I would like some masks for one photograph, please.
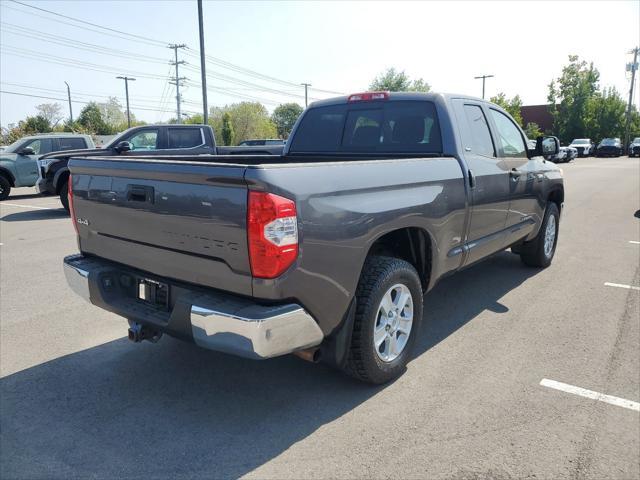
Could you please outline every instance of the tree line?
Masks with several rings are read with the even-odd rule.
[[[73,122],[64,118],[62,106],[58,103],[47,103],[36,106],[36,114],[18,122],[18,125],[2,133],[2,144],[9,144],[27,135],[55,132],[71,132],[95,135],[115,135],[127,129],[126,111],[115,97],[111,97],[108,101],[103,103],[93,102],[88,103]],[[262,104],[257,102],[243,102],[221,107],[210,108],[209,124],[215,129],[217,143],[225,145],[236,145],[246,139],[287,138],[295,122],[303,109],[297,103],[288,103],[280,105],[270,114]],[[184,117],[182,123],[191,124],[200,124],[204,121],[202,114]],[[144,121],[137,120],[131,112],[131,126],[146,125]],[[166,123],[177,123],[175,117]]]
[[[518,94],[509,99],[503,92],[491,97],[490,101],[501,106],[520,124],[529,138],[534,139],[543,134],[557,135],[564,144],[575,138],[590,138],[595,141],[607,137],[624,138],[626,103],[618,91],[611,87],[600,88],[599,83],[600,74],[593,64],[580,59],[576,56],[569,56],[569,63],[562,68],[561,75],[548,85],[548,109],[553,118],[553,127],[543,133],[535,122],[524,124],[521,112],[523,102]],[[241,102],[221,107],[211,107],[208,121],[215,131],[217,142],[222,145],[236,145],[247,139],[287,138],[303,109],[296,103],[281,104],[270,114],[266,107],[258,102]],[[64,120],[61,105],[57,103],[37,105],[35,116],[29,116],[7,132],[3,132],[2,143],[9,144],[25,135],[58,131],[62,131],[102,135],[116,134],[127,129],[126,114],[116,97],[112,97],[105,103],[91,102],[85,106],[74,121]],[[368,90],[379,91],[404,91],[429,92],[432,87],[422,78],[412,79],[403,71],[389,68],[373,79]],[[634,105],[631,114],[631,137],[640,136],[640,115]],[[183,118],[183,123],[200,125],[203,121],[203,116],[198,114]],[[132,125],[145,125],[131,114]],[[175,117],[166,123],[176,123]]]
[[[490,101],[500,106],[510,114],[524,130],[528,138],[534,139],[543,134],[558,136],[562,143],[567,143],[576,138],[590,138],[597,141],[607,137],[624,138],[627,103],[618,91],[612,87],[600,88],[599,83],[600,74],[593,64],[582,60],[578,56],[570,55],[568,64],[564,66],[560,76],[548,85],[548,107],[553,120],[553,127],[545,132],[541,131],[538,124],[531,122],[525,124],[522,115],[523,102],[519,94],[509,99],[503,92],[491,97]],[[390,68],[374,79],[370,86],[370,90],[407,91],[429,92],[431,87],[422,79],[411,80],[404,72]],[[630,134],[632,138],[640,136],[640,115],[636,107],[632,106],[630,126]]]

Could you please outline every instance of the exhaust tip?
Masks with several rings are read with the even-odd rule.
[[[313,347],[308,349],[293,352],[293,354],[306,361],[313,363],[319,363],[321,356],[321,352],[319,347]]]

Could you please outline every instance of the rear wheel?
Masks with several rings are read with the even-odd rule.
[[[70,211],[68,197],[68,184],[65,182],[62,187],[60,191],[60,200],[62,205],[68,213]]]
[[[554,256],[557,243],[559,228],[559,211],[557,205],[550,201],[547,205],[542,225],[536,237],[532,240],[521,245],[517,250],[520,255],[522,261],[528,266],[546,268],[551,264]]]
[[[8,198],[11,190],[11,185],[9,181],[3,176],[0,175],[0,200],[4,200]]]
[[[423,305],[421,282],[415,268],[406,261],[391,257],[375,256],[368,259],[363,270],[356,293],[356,311],[347,367],[347,372],[360,380],[375,384],[385,383],[397,377],[403,373],[410,358],[413,345],[421,322]]]

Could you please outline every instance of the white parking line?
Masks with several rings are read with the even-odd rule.
[[[15,204],[3,202],[0,205],[5,206],[10,206],[22,208],[35,209],[53,209],[55,208],[44,207],[25,205]]]
[[[640,287],[636,286],[629,285],[623,284],[619,284],[615,283],[605,282],[604,285],[607,286],[621,288],[635,290],[639,290],[640,292]]]
[[[579,387],[548,379],[542,379],[539,385],[543,386],[561,391],[596,400],[613,405],[629,409],[640,412],[640,403],[633,401],[589,390]]]
[[[640,245],[640,241],[629,241],[629,243],[633,244],[637,244]]]

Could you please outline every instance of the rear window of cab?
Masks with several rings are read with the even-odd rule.
[[[387,101],[385,102],[371,102],[353,103],[313,108],[306,113],[292,139],[290,153],[434,153],[441,153],[442,147],[440,130],[434,103],[426,101]]]

